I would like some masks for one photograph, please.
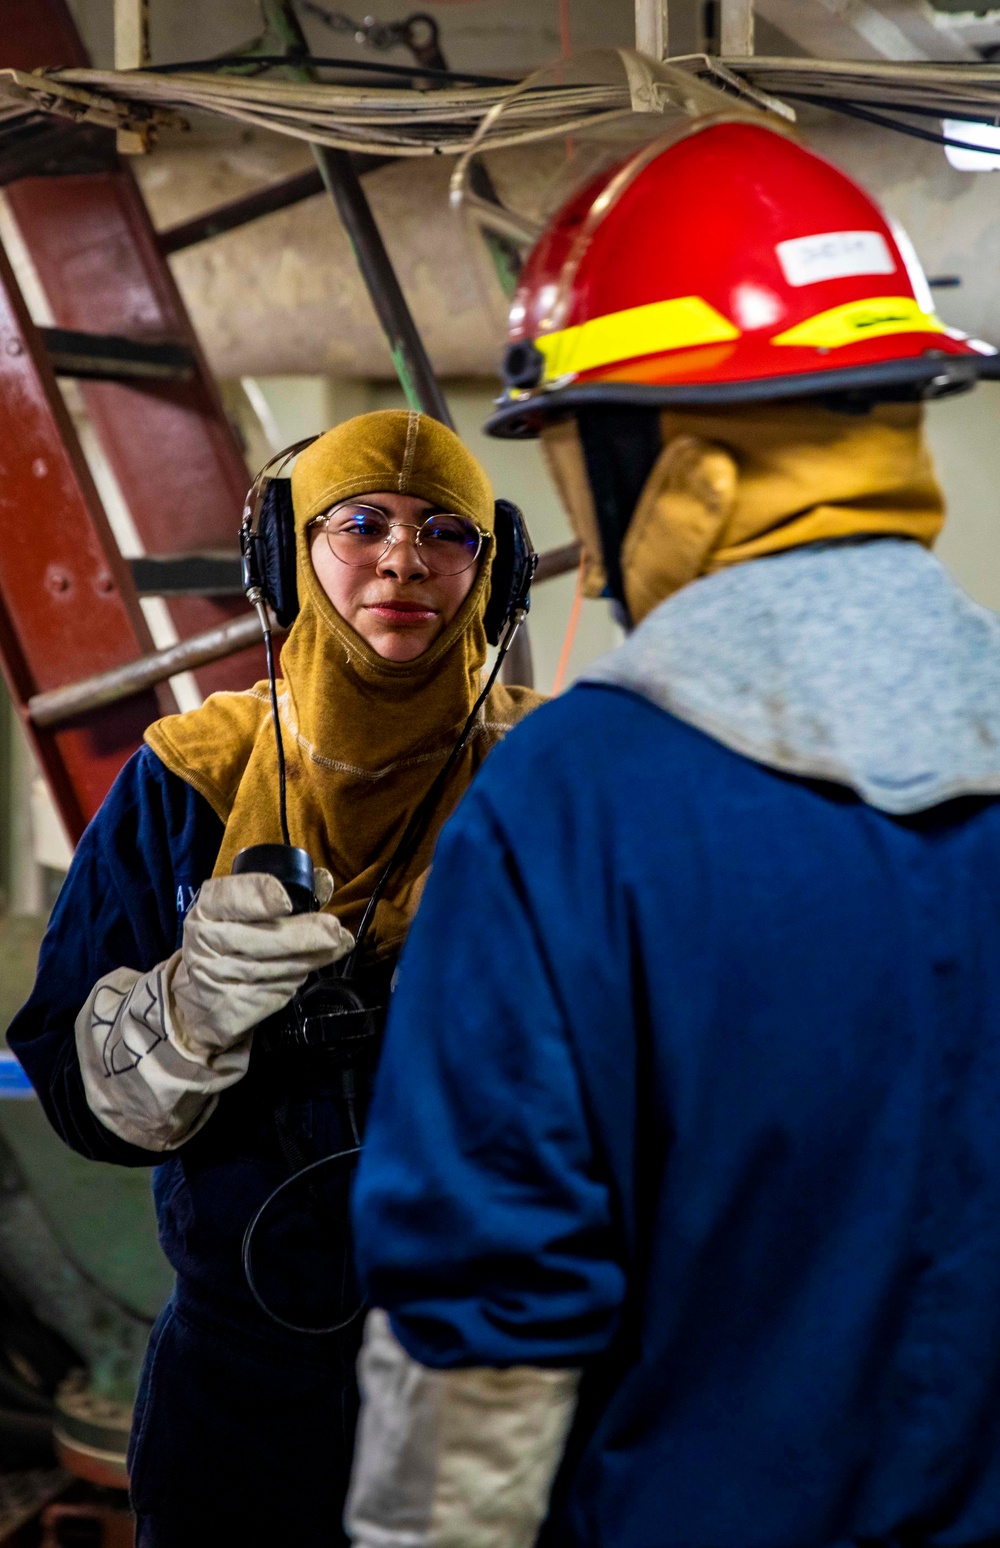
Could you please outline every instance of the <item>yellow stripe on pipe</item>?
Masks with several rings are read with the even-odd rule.
[[[560,331],[536,337],[534,343],[545,358],[545,379],[549,381],[633,358],[691,346],[733,340],[740,337],[740,330],[699,296],[689,296],[652,303],[606,315]]]
[[[912,297],[885,297],[852,302],[825,311],[774,337],[771,342],[776,345],[808,346],[831,349],[858,342],[864,339],[909,332],[943,333],[946,327],[937,316],[923,311]]]

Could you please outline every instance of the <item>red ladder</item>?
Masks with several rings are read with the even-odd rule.
[[[131,170],[114,152],[112,137],[75,134],[52,147],[53,158],[72,156],[72,144],[92,146],[98,170],[21,178],[7,183],[6,195],[58,328],[34,327],[7,256],[0,257],[0,664],[69,834],[76,841],[151,719],[176,707],[166,686],[80,716],[51,731],[34,726],[26,709],[31,696],[131,661],[154,648],[131,573],[118,548],[57,383],[56,374],[78,375],[85,406],[146,551],[154,556],[233,547],[248,479],[245,464]],[[28,70],[50,65],[86,65],[88,59],[64,0],[0,0],[2,65]],[[209,629],[243,609],[240,600],[182,596],[167,603],[181,638]],[[216,662],[196,674],[201,691],[247,685],[263,672],[257,650]]]

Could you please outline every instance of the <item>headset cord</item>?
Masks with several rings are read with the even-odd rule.
[[[417,848],[442,791],[458,759],[467,744],[479,714],[498,677],[508,651],[527,610],[521,607],[513,614],[502,637],[491,672],[439,774],[411,816],[396,847],[376,883],[359,926],[354,947],[346,960],[342,977],[350,979],[358,954],[389,880],[399,865],[405,865]],[[266,1212],[297,1183],[304,1182],[315,1203],[320,1204],[315,1188],[318,1173],[326,1167],[361,1154],[362,1144],[355,1110],[353,1071],[344,1092],[354,1146],[298,1168],[269,1194],[248,1225],[242,1245],[242,1260],[245,1278],[255,1302],[272,1321],[288,1331],[315,1336],[329,1336],[346,1330],[365,1309],[363,1299],[347,1318],[323,1328],[294,1323],[278,1314],[266,1301],[256,1283],[252,1259],[253,1239]],[[289,843],[285,807],[285,768],[276,690],[270,624],[263,602],[256,602],[265,638],[272,711],[278,755],[280,813],[285,843]],[[291,1159],[283,1142],[282,1148],[287,1160]]]
[[[491,672],[464,725],[461,733],[439,773],[412,814],[395,849],[378,879],[368,901],[358,929],[354,947],[345,962],[343,977],[349,979],[379,903],[393,874],[410,860],[424,836],[433,811],[458,759],[468,743],[478,716],[497,679],[504,660],[527,610],[521,607],[512,615],[499,646]]]
[[[277,691],[271,625],[266,606],[263,600],[258,600],[255,605],[263,633],[273,726],[276,746],[279,792],[279,816],[283,842],[287,847],[291,847],[287,817],[286,768]]]
[[[320,1171],[336,1163],[357,1157],[362,1149],[359,1143],[351,1147],[321,1158],[301,1168],[276,1187],[260,1206],[247,1227],[242,1244],[242,1262],[246,1282],[256,1303],[269,1318],[287,1331],[314,1336],[328,1336],[344,1331],[355,1321],[365,1308],[365,1299],[359,1299],[358,1305],[347,1317],[336,1323],[320,1327],[295,1323],[283,1317],[268,1304],[257,1285],[253,1265],[252,1253],[254,1237],[265,1214],[287,1191],[303,1181],[315,1201],[314,1187]]]

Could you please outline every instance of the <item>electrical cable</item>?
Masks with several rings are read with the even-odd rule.
[[[519,589],[511,603],[493,667],[438,775],[407,821],[402,834],[370,895],[352,949],[345,961],[341,977],[349,983],[360,950],[388,881],[400,864],[408,863],[420,842],[457,759],[467,745],[482,708],[499,675],[502,665],[528,609],[528,588],[536,563],[528,542],[529,559],[518,583]],[[354,1070],[349,1067],[344,1071],[342,1093],[354,1146],[302,1166],[300,1165],[269,1194],[251,1219],[243,1238],[242,1259],[247,1284],[260,1309],[282,1328],[321,1337],[344,1330],[361,1312],[363,1303],[344,1321],[319,1328],[293,1323],[269,1307],[256,1283],[252,1258],[254,1237],[266,1212],[294,1186],[304,1180],[320,1214],[325,1213],[324,1201],[314,1190],[315,1177],[322,1168],[361,1153],[361,1136],[355,1106]],[[265,644],[271,715],[276,747],[279,782],[279,813],[284,845],[291,847],[286,810],[286,773],[270,619],[255,548],[262,476],[269,466],[302,449],[306,441],[273,456],[253,485],[245,506],[241,536],[246,596],[257,612]],[[291,1136],[285,1132],[278,1114],[279,1142],[289,1164],[296,1167],[295,1148]]]
[[[354,1098],[353,1094],[348,1094],[345,1099],[352,1136],[356,1145],[360,1148],[362,1143],[356,1113]]]
[[[328,1326],[316,1327],[295,1323],[283,1317],[268,1305],[257,1285],[252,1262],[253,1238],[264,1216],[273,1204],[295,1185],[305,1181],[311,1189],[317,1175],[322,1169],[360,1154],[362,1145],[358,1144],[308,1164],[287,1178],[273,1190],[254,1215],[245,1232],[242,1247],[242,1263],[247,1284],[256,1303],[267,1316],[287,1331],[315,1336],[329,1336],[343,1331],[354,1322],[364,1309],[366,1303],[363,1298],[347,1318]]]
[[[349,980],[358,953],[388,882],[399,864],[408,862],[416,848],[456,761],[467,744],[480,711],[497,679],[505,657],[527,610],[521,607],[512,615],[499,645],[492,669],[443,767],[413,812],[394,851],[378,879],[371,895],[357,933],[355,945],[345,962],[343,977]],[[242,1253],[243,1268],[249,1289],[260,1309],[280,1326],[289,1331],[316,1336],[327,1336],[345,1330],[363,1310],[364,1302],[344,1321],[319,1328],[294,1323],[278,1314],[265,1300],[256,1282],[252,1260],[253,1240],[262,1220],[270,1208],[295,1185],[304,1181],[311,1192],[318,1172],[324,1167],[360,1153],[362,1147],[352,1083],[343,1093],[354,1146],[308,1164],[294,1172],[270,1193],[251,1220],[244,1235]],[[284,765],[279,726],[273,660],[268,644],[271,625],[266,621],[265,636],[276,739],[279,750],[279,798],[285,842],[289,843],[284,815]],[[259,613],[264,604],[257,603]]]
[[[569,0],[559,0],[559,22],[561,55],[565,58],[569,56],[571,49],[571,40],[569,16]]]
[[[823,108],[934,144],[984,153],[984,147],[910,125],[846,100],[822,95],[783,91],[782,96],[788,99]],[[917,112],[921,109],[900,107],[896,111],[907,112]],[[971,122],[986,122],[981,119],[967,119]],[[932,116],[941,117],[940,113]]]
[[[431,66],[394,64],[386,62],[330,57],[317,57],[310,54],[288,54],[284,55],[226,55],[213,58],[142,67],[133,73],[164,75],[213,72],[227,66],[255,66],[264,69],[292,64],[316,68],[337,69],[413,78],[433,78],[442,82],[478,86],[511,86],[519,84],[516,78],[470,72],[443,70]]]
[[[272,633],[265,605],[260,601],[256,606],[263,632],[273,725],[276,747],[279,787],[279,817],[283,841],[286,846],[291,847],[287,817],[287,799],[286,768],[275,674]]]
[[[354,947],[345,962],[344,977],[349,979],[357,956],[370,927],[378,904],[390,879],[399,866],[408,863],[423,835],[423,828],[438,799],[457,760],[467,744],[480,711],[496,681],[506,655],[525,614],[522,608],[513,615],[506,629],[486,684],[476,701],[457,740],[440,772],[412,814],[395,849],[375,884],[358,929]]]
[[[562,691],[577,630],[581,611],[584,568],[585,561],[582,555],[578,569],[574,594],[569,618],[562,644],[552,689],[552,696],[556,696]]]

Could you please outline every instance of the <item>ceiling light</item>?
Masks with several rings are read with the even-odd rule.
[[[947,139],[983,147],[983,149],[969,149],[951,144],[945,145],[945,155],[950,165],[960,171],[984,171],[1000,169],[1000,126],[980,123],[945,119],[942,126]]]

